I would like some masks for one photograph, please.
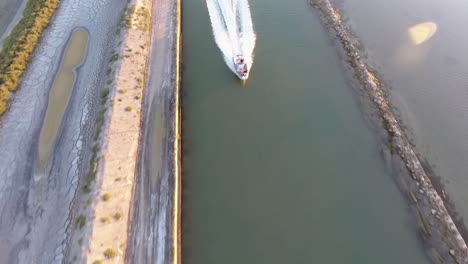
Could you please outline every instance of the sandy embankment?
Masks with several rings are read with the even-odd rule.
[[[126,263],[180,263],[180,150],[180,110],[179,99],[181,40],[181,0],[159,0],[154,3],[151,49],[148,66],[148,77],[144,95],[144,107],[139,155],[137,178],[135,185],[131,233],[129,239],[129,244],[126,254]]]
[[[434,261],[443,262],[468,263],[468,252],[467,245],[447,209],[443,200],[434,187],[419,159],[401,127],[384,95],[384,91],[381,83],[368,69],[366,64],[359,54],[359,51],[345,26],[341,23],[341,16],[334,8],[329,0],[310,0],[311,4],[315,5],[322,13],[326,19],[327,26],[333,28],[337,37],[346,53],[347,58],[362,86],[377,109],[388,133],[388,138],[391,150],[404,164],[411,179],[407,176],[402,187],[407,193],[416,214],[419,219],[424,243],[429,255]]]
[[[133,191],[134,187],[139,139],[141,131],[140,126],[142,114],[142,102],[141,98],[144,87],[147,57],[149,52],[150,28],[152,1],[148,0],[134,0],[129,3],[131,23],[123,33],[122,42],[118,52],[118,62],[115,66],[116,73],[111,92],[111,104],[113,105],[109,111],[105,127],[103,147],[101,160],[96,179],[98,188],[94,196],[94,218],[88,228],[91,234],[83,252],[88,264],[99,260],[112,259],[112,263],[123,263],[129,229]]]

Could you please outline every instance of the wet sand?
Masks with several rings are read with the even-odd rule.
[[[157,255],[177,262],[180,254],[178,247],[179,239],[171,239],[178,236],[178,208],[171,205],[181,201],[174,196],[176,184],[175,175],[180,175],[178,168],[178,115],[178,49],[176,45],[180,40],[180,27],[175,14],[180,14],[178,1],[156,1],[153,38],[152,68],[161,79],[152,78],[152,98],[161,103],[148,112],[146,119],[155,128],[156,141],[153,136],[146,143],[159,151],[158,146],[166,145],[165,154],[161,156],[161,166],[153,167],[152,172],[167,169],[170,180],[168,192],[159,192],[160,197],[168,201],[167,214],[160,214],[161,225],[138,218],[133,223],[130,219],[138,211],[146,219],[153,219],[155,207],[151,205],[155,189],[141,190],[145,201],[139,205],[142,210],[128,212],[131,206],[136,157],[139,143],[142,90],[146,59],[144,52],[150,43],[141,38],[141,34],[126,35],[126,46],[120,50],[124,59],[130,61],[113,68],[122,73],[111,83],[117,83],[114,92],[113,111],[116,118],[108,124],[110,131],[102,153],[108,150],[113,155],[105,155],[100,170],[105,177],[100,177],[91,194],[84,193],[82,189],[84,176],[91,170],[89,162],[102,89],[107,84],[110,49],[115,47],[116,26],[126,1],[80,1],[62,0],[61,5],[34,58],[12,105],[0,124],[0,171],[3,176],[0,180],[0,253],[3,257],[0,263],[55,263],[81,261],[91,262],[95,259],[104,259],[103,247],[114,247],[120,256],[114,260],[122,263],[129,233],[126,228],[131,223],[133,228],[142,228],[144,237],[155,230],[166,229],[167,248],[158,242],[163,233],[149,239],[138,240],[144,243],[134,253],[129,246],[128,258],[152,262]],[[74,79],[74,89],[70,91],[70,99],[63,101],[62,115],[56,135],[48,143],[40,144],[40,130],[47,127],[47,106],[52,95],[55,77],[59,72],[61,56],[70,35],[77,28],[84,28],[89,34],[87,57]],[[48,165],[45,177],[39,177],[35,167],[35,159],[45,160]],[[49,150],[48,158],[40,158],[37,154],[41,145]],[[153,181],[152,174],[138,176],[137,183],[145,185],[146,179]],[[150,165],[154,166],[152,152],[143,152]],[[103,193],[111,193],[111,198],[104,204]],[[152,123],[155,111],[160,118],[158,122]],[[101,221],[105,217],[113,221],[108,225]],[[158,247],[157,252],[151,251],[152,246]],[[123,213],[117,220],[116,213]],[[167,99],[160,102],[161,95]],[[112,157],[120,153],[122,157]]]
[[[49,28],[45,33],[30,65],[22,80],[21,89],[17,92],[8,112],[2,119],[0,127],[0,203],[0,263],[60,263],[75,256],[68,256],[73,243],[78,243],[80,237],[72,241],[72,233],[81,231],[71,219],[82,208],[77,208],[75,201],[78,195],[80,177],[87,172],[97,109],[100,95],[99,89],[104,86],[109,53],[109,49],[115,38],[115,29],[120,17],[120,12],[126,3],[125,0],[82,1],[62,0],[60,5]],[[68,103],[65,110],[56,140],[56,145],[51,152],[50,167],[47,177],[35,177],[34,167],[39,141],[39,135],[46,113],[50,90],[60,65],[62,53],[71,34],[77,28],[85,28],[89,33],[87,59],[80,68]]]

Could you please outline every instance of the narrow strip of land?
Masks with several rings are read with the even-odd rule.
[[[99,168],[90,168],[97,171],[96,182],[98,186],[95,193],[94,210],[94,216],[91,225],[87,227],[91,233],[84,253],[87,263],[93,263],[107,259],[113,259],[114,263],[123,263],[127,244],[127,240],[131,218],[131,205],[134,187],[138,148],[141,130],[140,126],[142,114],[142,106],[141,99],[145,84],[147,58],[149,50],[150,24],[152,5],[152,0],[134,0],[129,3],[129,7],[124,20],[126,29],[123,33],[123,40],[118,52],[112,56],[111,61],[116,61],[116,74],[114,80],[110,79],[108,83],[113,83],[113,89],[111,93],[111,106],[107,128],[104,131],[104,143]]]
[[[180,0],[155,0],[153,10],[153,26],[151,50],[149,61],[147,86],[144,95],[144,111],[137,177],[135,189],[133,217],[127,259],[127,263],[179,263],[179,227],[180,213],[179,209],[180,179],[178,143],[179,139],[179,100],[178,95],[179,91],[180,35]]]

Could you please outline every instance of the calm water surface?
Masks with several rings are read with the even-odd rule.
[[[354,1],[337,1],[338,5],[346,14],[347,22],[365,46],[371,64],[377,68],[392,88],[391,95],[393,103],[396,107],[418,152],[432,164],[436,175],[440,176],[445,188],[460,214],[468,226],[468,142],[468,1],[462,0],[441,1],[437,0],[400,0],[396,1],[374,0],[356,0]],[[421,22],[434,22],[438,29],[432,38],[420,45],[412,45],[407,29]]]
[[[306,1],[251,0],[252,14],[258,37],[254,64],[249,81],[244,88],[224,63],[221,55],[214,43],[205,1],[184,1],[184,84],[183,88],[184,170],[183,250],[185,263],[215,264],[262,263],[380,263],[427,263],[410,216],[405,199],[397,189],[381,158],[377,139],[364,122],[351,88],[347,86],[335,51],[316,14]]]
[[[41,127],[36,165],[38,174],[45,175],[50,156],[66,109],[67,104],[71,95],[77,75],[76,69],[83,63],[86,51],[88,39],[88,33],[82,29],[77,29],[72,34],[63,53],[62,61],[49,94],[48,106],[42,128]]]

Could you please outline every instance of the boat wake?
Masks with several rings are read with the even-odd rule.
[[[248,0],[206,0],[213,31],[215,41],[222,53],[226,64],[236,75],[243,80],[247,79],[251,67],[253,63],[253,52],[255,45],[256,38],[251,17]]]

